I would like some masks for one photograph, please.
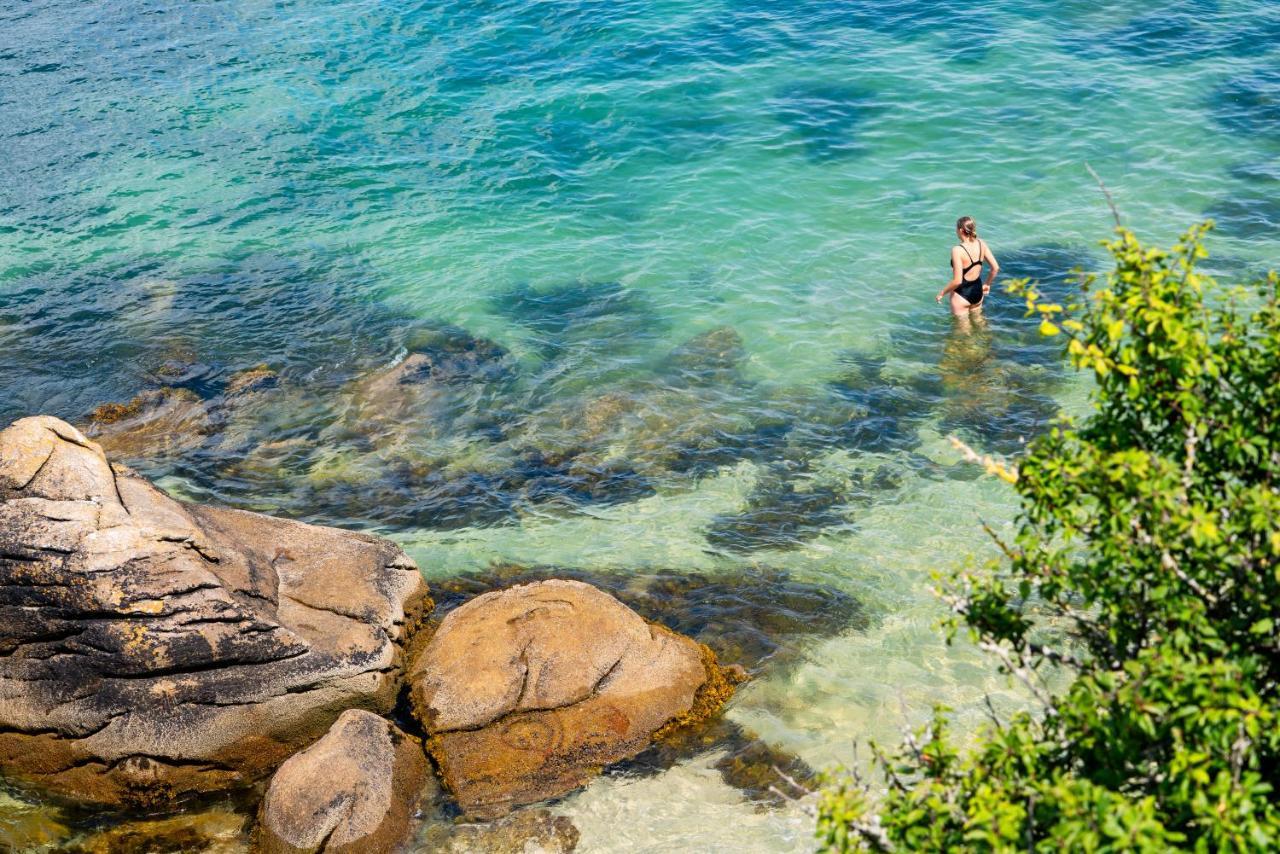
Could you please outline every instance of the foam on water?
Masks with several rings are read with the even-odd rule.
[[[96,404],[132,398],[166,363],[183,362],[198,394],[216,396],[232,372],[265,362],[280,372],[287,401],[252,413],[191,453],[135,462],[178,494],[390,533],[437,579],[509,562],[611,574],[670,568],[711,577],[758,566],[845,590],[865,607],[867,622],[835,637],[814,638],[799,661],[762,673],[732,701],[730,718],[816,767],[851,761],[854,739],[890,741],[939,701],[955,707],[963,726],[979,719],[985,692],[1006,708],[1021,701],[974,649],[943,646],[929,574],[988,551],[978,520],[1007,531],[1016,507],[1006,487],[964,471],[944,437],[954,431],[987,450],[1013,453],[1058,404],[1079,410],[1086,388],[1062,369],[1009,302],[992,304],[989,329],[961,338],[935,304],[957,215],[973,214],[1009,274],[1058,278],[1076,263],[1095,269],[1111,218],[1083,164],[1093,164],[1140,235],[1164,242],[1208,212],[1220,218],[1214,266],[1236,276],[1277,258],[1280,7],[1264,0],[1187,0],[1137,12],[1129,3],[1006,1],[958,6],[911,0],[719,0],[385,3],[374,1],[90,4],[61,0],[0,1],[0,419],[44,412],[81,422]],[[614,774],[558,805],[583,831],[582,851],[804,849],[812,825],[800,810],[759,807],[722,781],[703,754],[661,773]],[[401,430],[352,425],[361,377],[396,363],[422,334],[447,327],[487,342],[501,367],[473,385],[453,383]],[[729,357],[704,377],[679,360],[699,334],[702,358]]]

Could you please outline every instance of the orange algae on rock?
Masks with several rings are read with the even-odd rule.
[[[653,734],[653,741],[662,740],[684,731],[694,729],[705,723],[720,711],[732,696],[738,686],[749,679],[746,670],[738,666],[722,667],[719,663],[716,655],[706,644],[699,644],[702,662],[706,675],[706,680],[696,692],[693,704],[688,711],[670,721]]]

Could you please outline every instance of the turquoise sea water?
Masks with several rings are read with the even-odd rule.
[[[1194,220],[1217,217],[1214,269],[1234,277],[1275,264],[1280,236],[1280,4],[1255,0],[1200,0],[1142,7],[1116,2],[931,3],[920,0],[723,0],[386,3],[0,0],[0,421],[43,412],[83,424],[93,407],[169,383],[216,402],[235,371],[265,363],[281,377],[271,396],[219,420],[200,440],[132,461],[179,495],[390,534],[437,580],[502,562],[556,566],[613,578],[672,569],[713,579],[777,573],[854,598],[867,619],[837,632],[814,633],[785,665],[764,662],[731,705],[730,718],[817,768],[853,760],[854,739],[890,740],[939,701],[975,721],[984,692],[1012,705],[1018,698],[977,652],[941,644],[929,574],[986,551],[978,520],[1005,528],[1015,510],[1007,489],[964,468],[944,437],[956,433],[981,450],[1012,455],[1061,405],[1078,410],[1085,394],[1008,298],[993,298],[986,328],[964,336],[936,304],[956,216],[973,214],[1009,277],[1035,275],[1057,283],[1072,266],[1096,267],[1111,216],[1084,164],[1095,167],[1140,235],[1166,243]],[[659,773],[614,773],[556,806],[582,830],[581,851],[792,851],[806,848],[812,825],[802,806],[753,805],[713,769],[714,751]],[[365,378],[441,341],[472,354],[439,388],[371,421]]]

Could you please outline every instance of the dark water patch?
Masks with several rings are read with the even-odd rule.
[[[793,132],[801,143],[807,156],[815,162],[825,162],[864,154],[868,150],[857,136],[864,124],[884,111],[884,104],[874,91],[861,87],[833,84],[797,84],[782,90],[772,101],[774,116]]]
[[[835,417],[824,425],[824,431],[836,446],[867,452],[890,452],[911,450],[919,445],[918,430],[920,423],[929,417],[940,401],[941,391],[937,378],[929,373],[900,376],[886,374],[883,356],[854,353],[842,357],[843,372],[828,383],[828,390],[837,401],[847,405],[847,409],[833,409]]]
[[[552,567],[497,564],[483,571],[430,582],[436,606],[432,619],[440,619],[466,601],[488,591],[551,578],[565,578],[586,582],[609,592],[644,617],[708,645],[723,663],[740,665],[754,672],[765,666],[783,666],[798,660],[812,639],[865,628],[869,622],[862,604],[835,586],[798,580],[785,571],[759,567],[746,567],[713,575],[667,570],[616,573]]]
[[[850,514],[855,508],[869,505],[883,495],[896,491],[901,485],[900,475],[888,466],[858,471],[839,484],[828,483],[809,469],[807,463],[797,464],[775,463],[763,471],[742,512],[716,516],[705,534],[708,544],[715,549],[738,554],[766,550],[791,550],[831,529],[848,527]]]
[[[1235,164],[1227,171],[1231,177],[1248,185],[1268,185],[1280,183],[1280,161],[1260,161]]]
[[[1270,66],[1230,78],[1215,90],[1210,99],[1209,108],[1216,121],[1227,130],[1244,135],[1259,137],[1275,142],[1280,142],[1280,68]]]
[[[10,334],[21,334],[21,346],[4,353],[5,367],[33,378],[33,382],[0,386],[0,419],[42,412],[73,420],[102,401],[129,400],[140,386],[153,383],[154,374],[178,363],[207,366],[198,379],[203,391],[214,390],[230,373],[265,362],[307,379],[312,386],[336,388],[362,372],[389,360],[401,343],[407,324],[380,304],[368,287],[371,271],[349,258],[320,255],[294,259],[253,255],[199,273],[171,273],[162,262],[150,261],[123,268],[77,270],[70,274],[45,274],[0,292],[0,312],[14,319]]]
[[[771,745],[749,730],[721,715],[703,728],[678,732],[658,741],[639,755],[610,769],[608,775],[621,777],[656,774],[669,769],[688,757],[712,750],[722,754],[712,765],[727,785],[739,789],[749,801],[762,808],[777,808],[818,788],[818,773],[801,758]]]
[[[532,332],[546,355],[553,358],[574,350],[626,349],[653,340],[664,324],[643,295],[616,282],[576,282],[549,289],[520,285],[492,300],[492,309]]]
[[[765,484],[756,488],[748,499],[746,510],[737,514],[716,516],[704,536],[713,549],[739,554],[765,550],[793,550],[828,529],[847,526],[848,520],[845,509],[850,497],[842,491],[828,486],[808,484],[789,479],[766,478]]]
[[[1205,212],[1205,216],[1215,220],[1216,230],[1227,236],[1247,240],[1265,240],[1280,234],[1280,193],[1255,190],[1247,190],[1232,194],[1217,201]]]
[[[1179,65],[1219,56],[1242,57],[1259,55],[1267,51],[1280,35],[1280,16],[1255,11],[1247,15],[1225,14],[1218,3],[1211,0],[1190,0],[1170,4],[1136,15],[1119,25],[1102,29],[1079,27],[1060,37],[1060,44],[1069,52],[1091,57],[1112,55],[1159,65]]]
[[[320,485],[303,484],[297,505],[310,521],[337,523],[353,518],[394,529],[448,530],[508,523],[537,508],[543,513],[555,504],[571,510],[586,505],[607,506],[653,495],[654,483],[621,460],[594,465],[575,459],[551,462],[533,453],[513,459],[497,470],[471,470],[432,458],[419,463],[371,455],[368,468],[357,472],[353,480],[333,479]]]

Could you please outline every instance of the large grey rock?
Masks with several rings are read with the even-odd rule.
[[[502,815],[515,806],[554,797],[581,785],[605,765],[636,754],[648,746],[655,732],[672,723],[693,723],[716,711],[733,690],[710,649],[644,620],[613,597],[581,581],[549,580],[485,594],[452,611],[410,666],[413,703],[430,736],[428,744],[445,781],[466,814],[483,819]]]
[[[316,740],[346,708],[389,709],[397,691],[405,632],[429,601],[419,572],[396,546],[374,537],[225,509],[176,502],[127,468],[111,465],[100,448],[62,420],[38,417],[19,420],[0,433],[0,766],[6,775],[74,798],[103,804],[152,805],[180,795],[239,786],[264,776],[297,749]]]
[[[321,740],[287,760],[274,775],[262,804],[255,848],[262,854],[298,854],[302,852],[381,854],[394,850],[408,835],[414,813],[429,784],[431,793],[439,792],[420,742],[377,715],[353,709],[343,714]]]

